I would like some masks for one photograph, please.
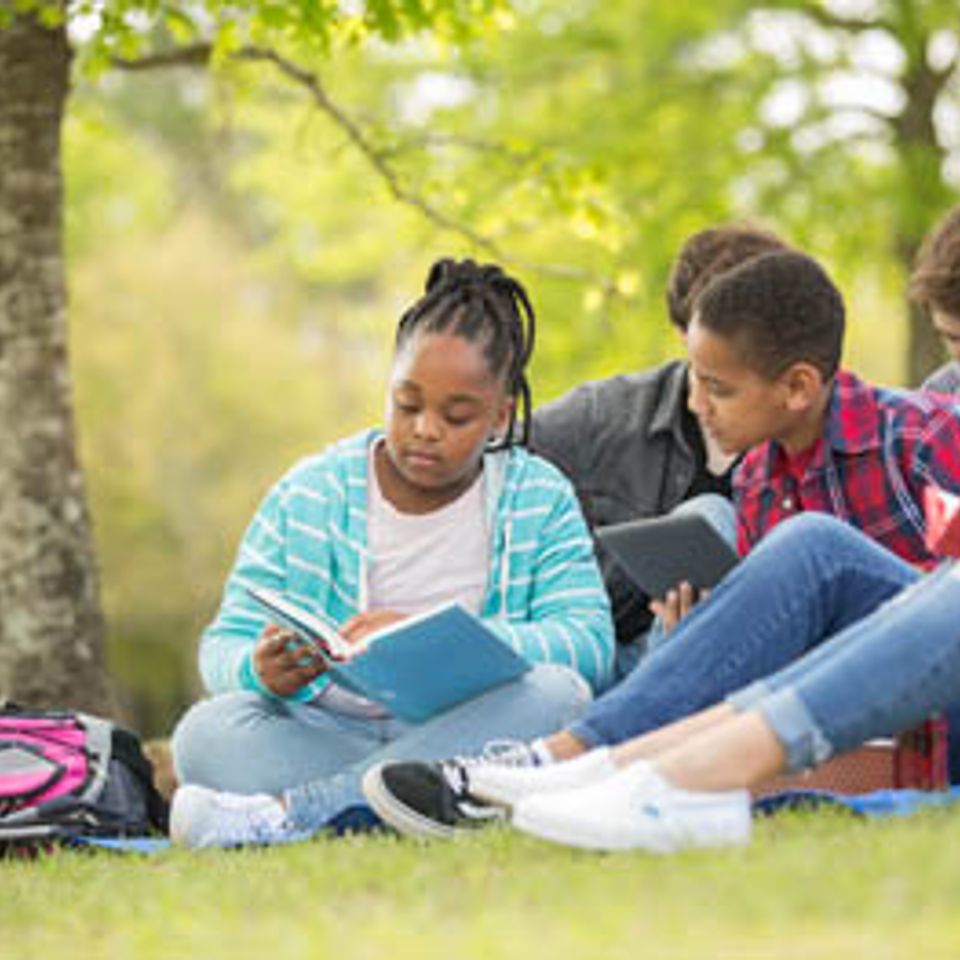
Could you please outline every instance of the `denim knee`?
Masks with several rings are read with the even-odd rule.
[[[566,666],[553,664],[536,664],[522,679],[526,695],[534,697],[541,701],[544,714],[554,714],[558,718],[555,725],[558,729],[581,716],[593,699],[591,688],[587,681],[576,671]]]
[[[728,498],[716,493],[704,493],[682,502],[673,509],[672,514],[695,514],[704,518],[731,545],[735,545],[737,530],[736,511],[734,505]]]
[[[194,704],[178,722],[172,735],[171,744],[175,772],[180,782],[201,782],[204,778],[201,773],[206,767],[206,761],[214,754],[222,754],[225,748],[224,735],[225,729],[235,725],[253,721],[258,717],[275,713],[284,706],[278,701],[274,701],[255,692],[245,691],[236,691],[211,697]]]
[[[791,517],[776,525],[763,539],[762,545],[772,545],[784,539],[800,541],[804,549],[836,551],[838,539],[864,541],[864,535],[845,522],[832,515],[815,511],[806,511]],[[794,549],[800,548],[795,544]]]

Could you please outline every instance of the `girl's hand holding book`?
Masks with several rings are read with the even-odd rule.
[[[253,655],[254,666],[261,681],[276,696],[289,696],[326,671],[326,663],[315,654],[310,645],[301,641],[293,631],[272,623],[266,626],[257,641]]]

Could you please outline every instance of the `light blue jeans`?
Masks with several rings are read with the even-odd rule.
[[[822,656],[832,665],[835,651],[854,637],[858,649],[873,650],[861,637],[885,636],[889,622],[906,631],[907,653],[960,641],[960,584],[949,578],[918,590],[919,602],[911,591],[898,598],[903,590],[920,579],[922,574],[848,525],[827,515],[810,513],[787,520],[770,533],[674,631],[670,640],[645,657],[627,678],[591,705],[583,717],[568,729],[587,744],[618,743],[709,707],[756,681],[768,677],[769,690],[794,690],[779,697],[778,703],[795,703],[802,689],[791,680],[802,675],[808,662],[819,668],[821,659],[808,660],[809,653],[831,639]],[[885,717],[888,726],[902,721],[910,693],[899,684],[915,664],[889,662],[878,655],[876,662],[844,669],[845,659],[837,659],[837,703],[817,697],[806,712],[795,709],[796,729],[789,730],[786,718],[774,726],[789,744],[803,740],[817,745],[807,752],[792,748],[791,763],[802,766],[862,735],[864,727],[851,724],[850,716],[871,715],[870,726]],[[923,706],[918,715],[946,704],[928,702],[930,691],[925,685],[918,692]],[[742,706],[766,699],[766,687],[749,693]],[[939,620],[941,607],[955,619],[957,637],[950,633],[950,616]],[[802,658],[796,668],[777,673]],[[786,705],[775,716],[788,716]]]
[[[736,547],[737,524],[735,507],[730,500],[718,494],[703,494],[682,502],[671,511],[671,515],[680,514],[697,514],[706,519],[730,546]],[[671,635],[663,630],[660,619],[656,618],[648,631],[634,642],[617,644],[615,667],[615,676],[619,680],[629,674],[636,666],[644,655],[662,645]]]
[[[416,726],[394,719],[374,719],[351,716],[315,706],[279,700],[244,691],[219,695],[194,705],[180,721],[171,742],[178,780],[230,792],[285,794],[291,819],[298,829],[314,831],[328,824],[343,826],[354,810],[367,808],[359,786],[366,768],[387,760],[418,759],[429,760],[479,752],[492,739],[530,740],[564,727],[583,714],[591,699],[590,687],[576,672],[559,665],[537,665],[519,680],[494,689]]]
[[[756,709],[765,717],[786,751],[789,770],[810,767],[876,736],[890,736],[915,726],[934,712],[951,710],[951,723],[956,723],[956,707],[960,702],[960,566],[951,562],[900,591],[891,601],[829,639],[791,665],[729,697],[729,702],[739,710]]]

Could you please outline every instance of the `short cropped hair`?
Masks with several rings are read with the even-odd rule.
[[[911,298],[925,310],[937,309],[954,317],[960,317],[960,206],[952,210],[925,238],[917,255],[911,277],[909,289]]]
[[[735,340],[746,364],[766,378],[774,379],[794,363],[802,361],[813,364],[825,379],[832,377],[838,368],[844,335],[845,311],[842,296],[822,266],[810,257],[795,251],[786,250],[760,256],[714,279],[703,291],[697,301],[695,315],[698,323],[713,333]]]
[[[696,298],[711,280],[736,266],[764,254],[788,248],[787,244],[772,232],[746,224],[730,224],[705,229],[694,234],[685,241],[676,258],[670,273],[666,293],[668,313],[671,323],[681,331],[686,331],[692,318]]]

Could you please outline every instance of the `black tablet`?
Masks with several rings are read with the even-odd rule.
[[[647,596],[659,599],[685,580],[699,590],[712,587],[738,562],[739,557],[733,548],[706,519],[698,514],[681,514],[632,521],[600,528],[596,532],[597,540]]]

